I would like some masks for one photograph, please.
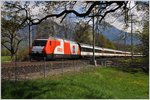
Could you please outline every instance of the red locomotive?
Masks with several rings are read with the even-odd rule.
[[[30,51],[30,58],[33,59],[40,58],[44,58],[46,60],[54,59],[59,58],[79,58],[80,56],[80,48],[78,43],[77,42],[65,40],[57,38],[50,37],[49,39],[37,39],[33,42],[32,49]]]

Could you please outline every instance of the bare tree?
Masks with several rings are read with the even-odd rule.
[[[18,31],[21,27],[20,28],[20,24],[17,23],[16,20],[7,20],[3,18],[2,19],[2,26],[1,24],[2,28],[1,26],[2,31],[1,36],[2,36],[1,40],[2,38],[2,43],[1,41],[2,46],[6,48],[11,54],[11,58],[13,58],[13,57],[16,53],[18,51],[19,45],[23,39],[24,38],[20,38],[18,32]]]

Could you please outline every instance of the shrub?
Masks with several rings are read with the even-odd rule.
[[[26,49],[22,49],[18,51],[17,57],[17,61],[27,61],[29,57],[28,56],[29,53],[27,52],[29,52],[28,49],[24,48]]]
[[[10,56],[10,52],[7,50],[1,50],[1,56]]]

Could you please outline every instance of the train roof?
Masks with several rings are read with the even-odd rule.
[[[34,39],[37,40],[49,40],[47,39]]]
[[[55,37],[51,37],[50,35],[50,37],[46,39],[47,38],[40,39],[42,38],[36,39],[34,40],[47,40],[51,39],[58,40],[62,40],[66,42],[71,42],[76,43],[78,42],[70,40],[59,38]]]

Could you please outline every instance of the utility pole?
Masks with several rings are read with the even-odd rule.
[[[30,20],[29,23],[29,52],[30,50],[30,33],[31,35],[30,30]]]
[[[124,41],[125,49],[124,47],[125,54],[125,58],[126,56],[126,33],[125,31],[124,37]]]
[[[131,14],[131,59],[133,62],[133,18],[132,20],[133,14]]]
[[[30,48],[32,45],[32,36],[31,29],[32,31],[31,27],[32,28],[30,24],[30,20],[29,22],[29,54],[30,52]],[[30,59],[30,53],[29,55],[29,61]]]
[[[30,48],[32,45],[32,40],[33,32],[33,28],[31,24],[30,27]]]
[[[93,13],[93,62],[96,67],[97,65],[95,58],[95,37],[94,24],[94,10]]]

